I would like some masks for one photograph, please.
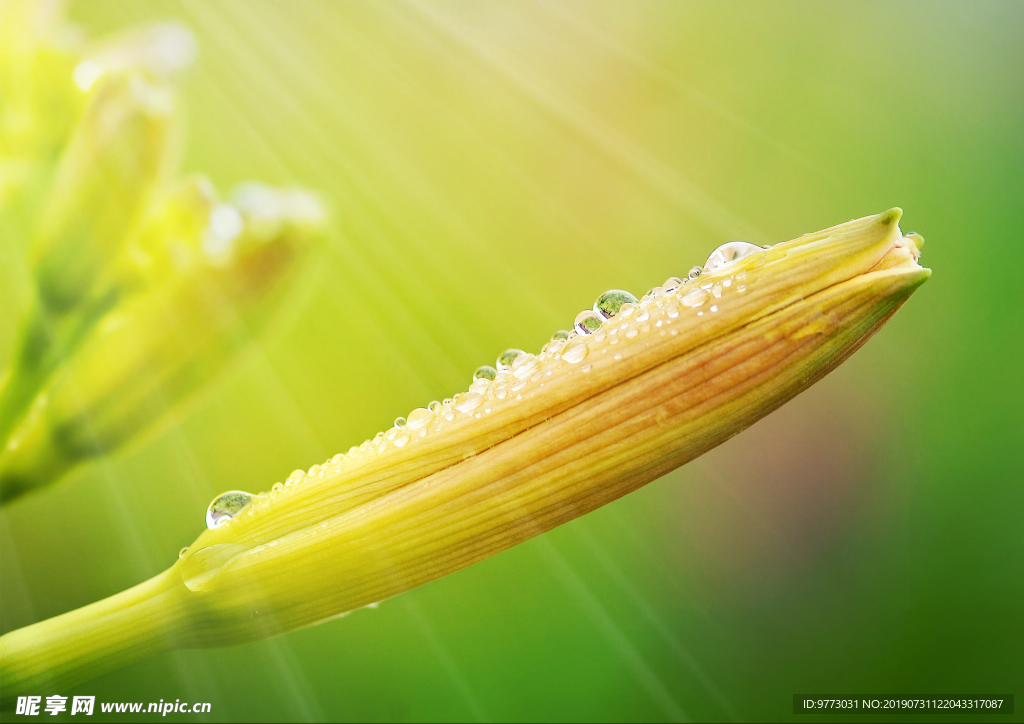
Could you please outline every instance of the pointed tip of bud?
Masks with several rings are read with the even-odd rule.
[[[897,225],[903,214],[903,210],[898,207],[894,207],[879,215],[879,219],[882,224],[888,226],[893,226]]]

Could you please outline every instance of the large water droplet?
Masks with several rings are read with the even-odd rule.
[[[683,281],[677,277],[670,277],[663,283],[662,287],[665,293],[670,293],[674,291],[683,285]]]
[[[586,342],[580,339],[576,339],[568,344],[561,354],[562,359],[570,363],[574,364],[578,363],[584,359],[588,352],[588,348]]]
[[[524,353],[523,350],[511,348],[504,351],[498,358],[496,362],[496,366],[498,370],[508,370],[516,357]]]
[[[207,510],[206,521],[208,528],[214,528],[233,518],[240,512],[252,501],[253,497],[250,493],[243,491],[229,491],[220,495],[211,502]]]
[[[626,303],[634,304],[638,301],[637,298],[627,291],[619,290],[611,290],[604,293],[596,300],[593,308],[595,312],[605,319],[609,319],[619,313],[621,307]]]
[[[545,355],[549,357],[558,354],[564,346],[566,342],[563,340],[552,340],[545,344],[541,351]]]
[[[540,362],[536,356],[529,354],[523,354],[516,358],[511,367],[512,374],[518,379],[523,379],[533,374],[539,368]]]
[[[578,314],[575,320],[574,326],[577,332],[582,335],[589,335],[600,329],[603,317],[593,310],[584,310]]]
[[[708,296],[706,292],[698,288],[699,289],[693,289],[682,297],[681,301],[684,306],[690,307],[694,307],[702,305],[707,300]]]
[[[731,241],[720,246],[710,254],[704,267],[709,271],[713,271],[732,262],[739,260],[756,252],[763,251],[761,247],[742,241]]]
[[[459,396],[458,400],[455,403],[455,408],[461,412],[467,413],[477,408],[483,401],[482,395],[474,392],[468,392]]]
[[[485,365],[480,367],[473,373],[473,379],[476,380],[482,379],[489,380],[494,380],[497,375],[497,370],[490,366]]]
[[[410,413],[408,417],[407,425],[410,429],[417,430],[424,428],[434,417],[433,413],[427,409],[421,408],[417,408]]]

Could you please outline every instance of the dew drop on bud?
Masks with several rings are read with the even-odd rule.
[[[235,490],[223,493],[213,500],[209,505],[206,516],[206,521],[208,528],[214,528],[233,518],[245,508],[251,501],[253,497],[249,492]]]
[[[690,269],[688,273],[688,279],[693,280],[698,278],[702,270],[700,267],[695,266]]]
[[[483,397],[479,393],[472,392],[461,394],[455,404],[455,408],[461,412],[467,413],[473,410],[483,402]]]
[[[540,361],[536,356],[529,354],[524,354],[517,357],[511,367],[511,372],[516,379],[523,379],[533,374],[539,367]]]
[[[474,380],[478,380],[482,379],[489,380],[494,380],[497,375],[496,369],[490,366],[485,365],[480,367],[474,372],[473,377]]]
[[[516,357],[523,354],[523,350],[511,348],[504,351],[498,358],[496,362],[496,366],[498,370],[508,370]]]
[[[584,310],[577,315],[574,324],[576,331],[581,335],[589,335],[600,329],[602,322],[602,317],[596,312],[592,310]]]
[[[409,413],[407,424],[410,429],[417,430],[424,428],[434,417],[432,412],[427,409],[422,408],[418,408]]]
[[[399,428],[404,427],[407,423],[406,417],[397,417],[394,422],[394,427]]]
[[[566,340],[569,336],[569,332],[565,330],[557,330],[551,337],[551,341]]]
[[[585,358],[588,352],[588,348],[586,342],[580,339],[577,339],[566,346],[561,355],[562,359],[573,364],[577,364]]]
[[[663,283],[662,287],[665,293],[670,293],[674,291],[683,285],[683,281],[677,277],[670,277]]]
[[[441,409],[442,403],[436,400],[430,402],[427,409],[435,413]]]
[[[593,309],[605,319],[609,319],[619,313],[622,306],[627,303],[634,304],[638,301],[637,298],[627,291],[619,290],[611,290],[602,294],[595,302]]]
[[[763,251],[761,247],[742,241],[732,241],[724,244],[715,249],[708,258],[705,267],[708,271],[713,271],[732,262],[739,260],[756,252]]]

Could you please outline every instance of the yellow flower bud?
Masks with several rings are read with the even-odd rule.
[[[8,697],[46,683],[59,688],[166,649],[237,644],[311,625],[397,594],[457,570],[612,501],[720,444],[814,383],[848,357],[888,320],[931,273],[917,265],[921,237],[900,235],[899,209],[763,249],[735,242],[722,247],[686,282],[675,278],[635,303],[627,293],[608,292],[580,322],[578,335],[557,334],[537,356],[510,350],[499,358],[498,370],[482,368],[467,391],[451,400],[413,411],[388,431],[255,497],[236,490],[215,500],[207,516],[209,527],[166,572],[117,596],[0,637],[0,690]]]
[[[149,200],[151,192],[169,169],[172,152],[171,136],[175,117],[175,101],[169,89],[146,81],[138,74],[105,75],[91,94],[90,101],[61,158],[50,195],[41,217],[31,254],[40,304],[49,315],[68,312],[93,292],[95,282],[123,248]]]
[[[30,488],[48,484],[75,465],[95,455],[110,452],[150,431],[179,405],[189,401],[230,363],[271,316],[282,292],[290,287],[320,219],[320,205],[309,193],[250,185],[241,189],[234,203],[216,203],[206,183],[198,180],[181,185],[161,204],[136,241],[126,252],[111,294],[121,299],[103,315],[54,376],[0,452],[0,496],[7,501]]]

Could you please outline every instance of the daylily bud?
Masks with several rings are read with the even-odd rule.
[[[246,190],[239,205],[216,202],[205,194],[203,182],[193,182],[177,188],[127,253],[119,280],[122,297],[99,321],[37,399],[0,454],[0,497],[7,501],[30,488],[48,484],[75,465],[95,455],[111,452],[151,430],[179,405],[188,401],[228,365],[268,320],[282,292],[289,287],[315,231],[308,214],[319,213],[319,203],[307,192],[261,188],[262,199],[274,206],[255,223],[250,220],[254,212]],[[165,233],[159,245],[153,237],[162,225]]]
[[[40,213],[30,256],[36,284],[35,303],[24,323],[9,376],[0,392],[0,446],[58,365],[95,322],[97,287],[121,254],[156,185],[170,163],[172,126],[175,116],[173,94],[166,88],[153,85],[137,74],[106,75],[89,94],[90,100],[58,164],[53,185]]]
[[[392,429],[257,496],[233,490],[214,501],[206,518],[209,527],[166,572],[124,593],[0,638],[0,688],[9,696],[48,684],[59,688],[168,648],[238,644],[307,626],[400,593],[464,567],[612,501],[725,441],[827,374],[876,332],[931,273],[916,264],[921,238],[900,235],[897,209],[764,249],[734,242],[719,249],[686,283],[674,277],[635,304],[627,292],[602,294],[580,335],[558,334],[537,356],[510,349],[499,358],[498,370],[482,368],[466,393],[400,418]]]
[[[121,72],[140,72],[159,80],[169,80],[191,65],[196,55],[196,46],[194,38],[187,28],[177,23],[162,22],[132,28],[116,35],[101,40],[86,51],[83,58],[75,67],[73,77],[75,83],[82,91],[88,91],[104,75]]]
[[[176,106],[171,90],[146,81],[138,74],[106,75],[96,87],[59,163],[50,197],[43,211],[31,254],[42,309],[51,314],[63,314],[89,296],[106,266],[121,253],[153,190],[168,169],[172,148],[171,137]]]
[[[75,29],[60,22],[59,3],[26,2],[22,0],[5,0],[0,3],[0,212],[13,203],[35,202],[46,183],[47,172],[51,169],[80,112],[84,99],[72,81],[72,74],[83,43]],[[3,219],[5,233],[23,236],[25,231],[18,222],[24,216],[33,214],[31,207],[15,217]]]

